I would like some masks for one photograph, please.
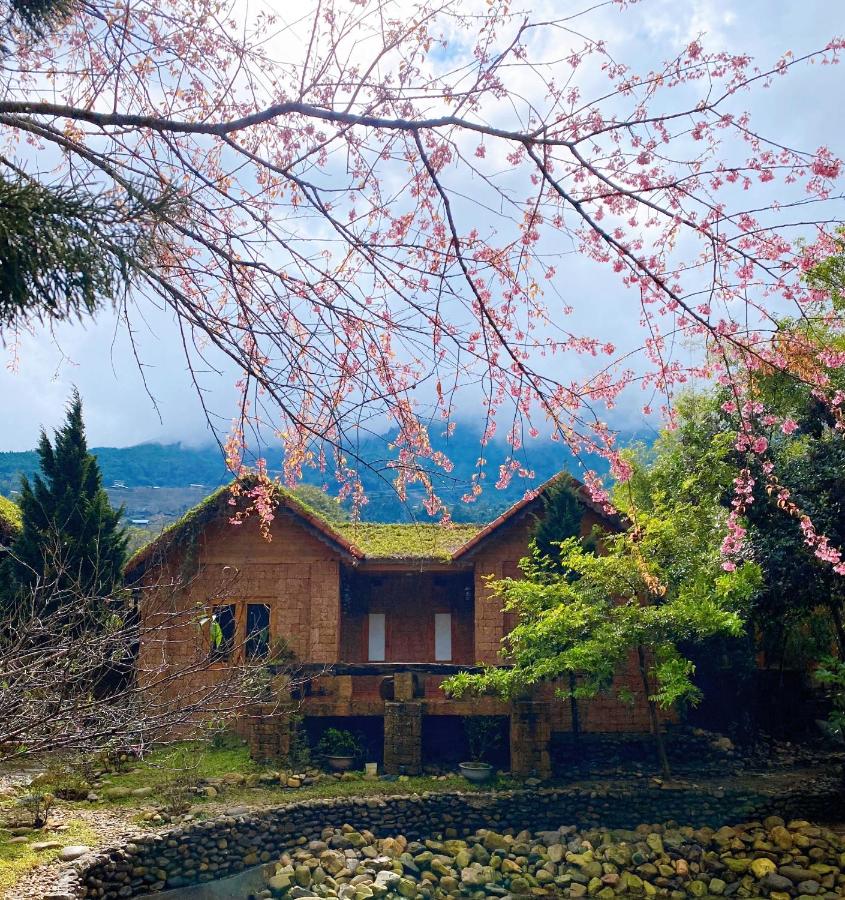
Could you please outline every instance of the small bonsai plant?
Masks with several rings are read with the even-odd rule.
[[[334,728],[328,728],[321,737],[316,749],[319,754],[325,757],[331,767],[337,770],[350,769],[354,761],[362,752],[362,746],[360,741],[351,731]]]
[[[467,762],[460,763],[460,769],[463,775],[470,781],[487,781],[492,775],[492,767],[485,758],[491,750],[497,746],[501,738],[501,731],[498,719],[492,716],[465,716],[463,722],[471,759]]]

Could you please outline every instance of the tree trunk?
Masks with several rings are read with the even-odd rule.
[[[640,644],[637,649],[639,668],[648,709],[651,728],[655,743],[662,774],[666,779],[671,778],[671,772],[661,729],[656,703],[651,698],[651,687],[649,681],[644,647]]]
[[[830,612],[837,638],[837,642],[839,646],[839,654],[840,658],[845,659],[845,628],[843,625],[842,613],[840,603],[836,598],[831,598],[834,600],[829,605]]]

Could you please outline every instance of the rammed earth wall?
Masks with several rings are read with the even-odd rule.
[[[575,788],[479,793],[454,792],[378,798],[347,798],[305,801],[253,814],[231,816],[156,833],[145,834],[118,847],[93,853],[79,860],[52,898],[118,898],[138,896],[222,878],[276,858],[283,849],[299,842],[318,839],[324,828],[348,823],[358,829],[369,829],[378,836],[401,834],[416,840],[450,829],[466,834],[484,826],[498,831],[554,828],[565,823],[587,827],[632,828],[639,824],[669,821],[700,827],[736,823],[775,814],[785,818],[824,819],[843,806],[839,780],[831,777],[813,779],[776,794],[694,789],[668,789],[651,786],[612,786],[587,790]]]

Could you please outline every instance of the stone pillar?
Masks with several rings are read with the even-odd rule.
[[[412,672],[397,672],[394,676],[394,701],[412,701],[414,698],[414,677]]]
[[[345,701],[351,701],[353,694],[353,680],[351,675],[340,675],[338,676],[333,676],[334,692],[338,700]]]
[[[290,748],[290,710],[275,703],[269,704],[254,704],[247,712],[249,719],[248,741],[251,759],[258,761],[270,761],[284,759],[288,755]]]
[[[422,765],[422,726],[423,706],[421,702],[406,701],[398,702],[386,701],[385,705],[384,726],[384,770],[386,774],[399,774],[416,775],[421,773]]]
[[[547,779],[551,774],[550,745],[551,734],[550,703],[526,700],[513,702],[510,726],[510,740],[511,770],[513,774]]]

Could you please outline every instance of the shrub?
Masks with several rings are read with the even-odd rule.
[[[501,727],[498,718],[493,716],[465,716],[462,721],[469,746],[471,761],[476,762],[482,762],[491,750],[498,746],[501,740]]]
[[[324,756],[359,756],[363,751],[361,742],[351,731],[333,728],[328,728],[323,734],[316,748],[318,753]]]
[[[171,816],[181,815],[187,812],[196,794],[199,783],[199,767],[202,755],[195,750],[179,748],[167,758],[167,765],[166,774],[161,783],[159,791],[161,796],[163,811]]]
[[[90,757],[74,756],[69,758],[51,759],[44,774],[38,777],[32,784],[49,786],[57,798],[68,801],[84,800],[91,791],[91,782],[95,776],[95,767]]]
[[[18,827],[25,826],[35,828],[42,828],[48,824],[50,811],[55,804],[55,796],[51,793],[34,790],[18,796],[9,812],[8,827]]]
[[[308,767],[311,761],[311,753],[303,723],[303,716],[292,714],[290,720],[290,742],[286,761],[288,766],[294,769],[303,769]]]

